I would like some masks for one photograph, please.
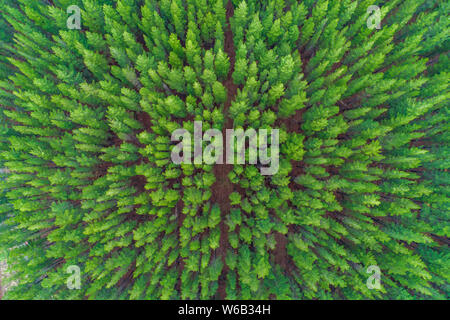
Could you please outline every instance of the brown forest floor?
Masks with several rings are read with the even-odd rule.
[[[229,213],[231,208],[229,199],[229,195],[233,192],[234,187],[228,177],[229,172],[233,169],[233,165],[225,164],[216,164],[213,169],[216,179],[215,183],[212,186],[212,200],[219,205],[221,212],[221,219],[220,226],[221,234],[219,247],[216,252],[217,256],[221,257],[224,265],[221,276],[219,278],[219,286],[218,291],[220,299],[224,299],[226,295],[225,289],[226,285],[226,276],[228,269],[225,263],[225,259],[228,248],[228,228],[225,223],[226,217]],[[231,1],[229,1],[226,8],[227,24],[225,35],[225,51],[228,55],[230,59],[230,68],[227,80],[224,83],[227,90],[227,99],[224,105],[223,113],[225,117],[225,123],[222,129],[222,136],[226,137],[226,129],[233,129],[233,121],[228,115],[228,110],[237,93],[238,86],[233,83],[232,74],[234,70],[235,60],[235,52],[232,33],[229,20],[234,14],[234,10]]]

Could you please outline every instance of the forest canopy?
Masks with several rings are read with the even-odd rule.
[[[7,261],[9,277],[0,276],[1,286],[8,286],[4,299],[449,299],[449,89],[449,1],[432,0],[302,0],[0,0],[0,259]],[[201,121],[204,130],[215,129],[223,133],[228,129],[279,130],[279,167],[274,175],[262,175],[260,163],[174,163],[170,157],[175,145],[170,136],[181,128],[194,135],[194,122]],[[73,270],[81,277],[72,284]]]

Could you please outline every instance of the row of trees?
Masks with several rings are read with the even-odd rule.
[[[279,172],[273,177],[261,177],[252,166],[235,166],[229,177],[244,190],[245,195],[229,197],[233,208],[229,216],[231,255],[245,254],[247,265],[239,265],[227,274],[231,284],[240,279],[239,288],[229,292],[234,297],[249,298],[253,297],[268,298],[272,291],[265,288],[277,271],[279,250],[288,254],[283,263],[296,265],[283,269],[283,276],[292,280],[284,286],[293,298],[423,298],[427,297],[444,298],[448,296],[445,271],[448,251],[445,247],[448,235],[448,195],[445,169],[449,166],[441,162],[447,153],[448,135],[445,128],[448,96],[448,56],[444,51],[446,40],[437,34],[448,29],[448,24],[440,16],[444,9],[435,2],[411,1],[390,1],[382,4],[383,26],[381,30],[371,30],[366,27],[368,1],[287,1],[271,1],[264,3],[257,1],[235,2],[236,7],[231,22],[236,50],[236,65],[232,79],[241,86],[230,110],[235,126],[259,127],[279,125],[284,129],[280,135],[281,155]],[[366,286],[366,268],[371,265],[378,265],[382,272],[382,290],[372,290]],[[428,175],[442,175],[438,182]],[[430,141],[440,141],[439,148]]]
[[[205,126],[215,126],[220,129],[224,121],[223,109],[227,94],[223,83],[231,65],[224,48],[225,10],[223,1],[179,1],[80,1],[83,30],[64,30],[66,1],[55,1],[54,6],[39,2],[22,1],[17,4],[7,1],[2,4],[6,24],[15,30],[16,45],[8,44],[7,48],[9,74],[3,75],[2,92],[6,99],[4,113],[8,116],[14,134],[8,141],[8,151],[1,156],[12,172],[1,188],[8,193],[9,204],[2,205],[2,217],[10,216],[6,223],[12,227],[2,233],[2,246],[11,248],[28,240],[30,245],[18,247],[12,251],[9,263],[16,275],[9,280],[19,280],[19,286],[8,292],[8,298],[154,298],[209,298],[215,296],[223,264],[216,252],[220,241],[220,209],[211,199],[211,186],[215,181],[211,166],[176,166],[170,162],[171,133],[181,126],[193,131],[191,119],[202,120]],[[71,265],[79,265],[82,271],[82,289],[70,291],[66,285],[68,275],[65,270]]]

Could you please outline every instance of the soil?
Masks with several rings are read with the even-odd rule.
[[[228,177],[229,172],[233,169],[233,165],[225,164],[216,164],[213,169],[216,179],[215,183],[212,186],[212,200],[219,205],[221,212],[221,220],[220,225],[221,234],[219,247],[216,251],[216,256],[220,256],[224,265],[219,281],[218,294],[220,299],[225,299],[226,295],[225,286],[226,288],[226,276],[228,269],[225,263],[226,254],[229,248],[228,235],[228,228],[225,223],[226,217],[229,213],[231,208],[229,199],[229,195],[233,192],[234,188]],[[225,51],[228,55],[230,59],[230,67],[228,77],[224,84],[227,90],[227,99],[224,105],[223,113],[225,116],[225,123],[222,129],[223,138],[226,136],[226,129],[233,129],[233,121],[228,115],[228,110],[237,93],[238,86],[233,83],[232,77],[232,73],[234,69],[235,61],[235,53],[232,33],[229,21],[234,12],[233,6],[230,0],[226,7],[227,26],[225,34]]]

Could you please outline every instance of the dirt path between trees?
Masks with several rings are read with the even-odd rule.
[[[225,259],[228,248],[228,228],[225,223],[226,217],[230,212],[230,207],[229,195],[233,192],[234,188],[228,177],[229,172],[233,169],[233,165],[225,164],[216,164],[213,169],[216,179],[215,183],[212,186],[212,201],[219,205],[221,212],[221,220],[220,225],[221,234],[219,247],[216,252],[217,256],[221,257],[224,266],[220,278],[219,276],[218,298],[223,300],[226,296],[226,277],[228,269],[225,263]],[[234,70],[235,60],[235,52],[232,33],[230,25],[230,18],[234,13],[232,2],[230,0],[226,7],[227,26],[225,32],[225,51],[230,59],[230,68],[227,80],[224,83],[227,90],[227,99],[224,105],[223,113],[225,117],[225,123],[222,129],[223,137],[226,137],[226,129],[233,129],[233,121],[228,115],[229,108],[237,93],[238,86],[233,83],[232,74]]]

